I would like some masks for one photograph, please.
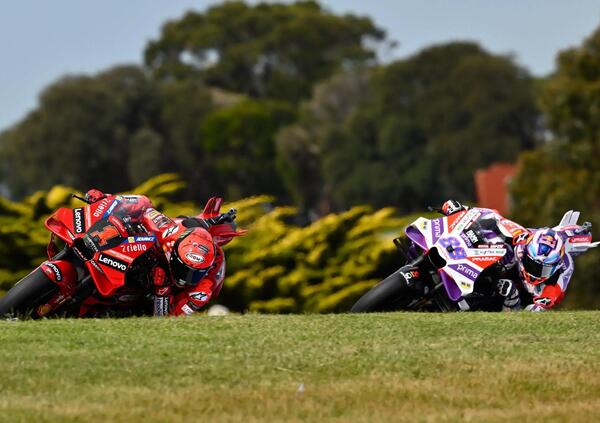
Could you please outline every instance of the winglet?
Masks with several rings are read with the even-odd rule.
[[[563,216],[558,226],[560,227],[565,226],[567,226],[576,225],[580,215],[579,211],[568,210]]]

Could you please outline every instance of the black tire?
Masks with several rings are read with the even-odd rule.
[[[49,279],[39,267],[15,284],[4,297],[0,298],[0,318],[4,317],[25,316],[38,317],[34,310],[46,301],[53,295],[58,292],[58,286]]]
[[[350,311],[352,313],[358,313],[377,312],[399,310],[406,306],[414,299],[418,292],[408,286],[407,282],[399,270],[380,282],[360,298],[353,306]]]

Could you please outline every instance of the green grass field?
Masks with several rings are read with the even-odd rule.
[[[9,422],[52,421],[196,422],[233,421],[369,421],[498,421],[503,420],[600,421],[600,312],[557,312],[544,314],[458,314],[317,315],[275,316],[258,315],[154,319],[90,320],[55,320],[0,323],[0,420]]]

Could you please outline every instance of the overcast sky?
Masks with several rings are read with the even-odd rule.
[[[158,36],[160,27],[165,20],[179,17],[187,10],[192,8],[200,10],[219,2],[203,0],[56,0],[49,1],[28,0],[1,0],[0,5],[0,130],[14,124],[36,105],[38,95],[43,88],[64,74],[93,73],[120,63],[141,63],[142,51],[147,41]],[[578,44],[600,24],[600,0],[328,0],[323,3],[338,14],[348,12],[370,15],[378,25],[387,31],[389,38],[400,43],[391,58],[403,58],[429,45],[454,40],[475,40],[493,53],[512,53],[519,63],[538,76],[547,74],[553,70],[556,52]]]

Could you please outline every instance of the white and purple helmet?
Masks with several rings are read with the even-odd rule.
[[[524,251],[519,265],[521,273],[525,280],[531,284],[536,285],[544,282],[548,279],[561,267],[564,254],[564,243],[561,237],[553,229],[545,228],[534,232],[529,239],[524,247]]]

